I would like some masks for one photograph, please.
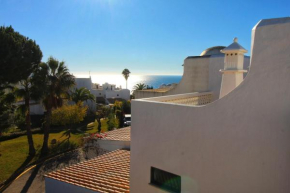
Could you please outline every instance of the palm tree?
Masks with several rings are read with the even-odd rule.
[[[101,131],[101,127],[102,127],[101,123],[101,119],[104,118],[108,117],[111,111],[111,110],[110,106],[109,108],[105,106],[97,106],[96,117],[98,124],[98,130],[99,134]]]
[[[42,87],[43,101],[46,111],[45,121],[44,126],[44,137],[42,149],[42,154],[48,154],[48,146],[49,132],[51,120],[52,109],[62,106],[63,99],[70,89],[72,87],[75,85],[75,79],[73,75],[69,73],[69,71],[64,62],[60,62],[56,59],[50,56],[46,63],[41,63],[37,75],[42,77],[43,83]]]
[[[37,89],[37,84],[42,80],[38,80],[33,77],[33,75],[24,80],[20,81],[20,86],[22,87],[15,89],[15,93],[18,98],[24,99],[24,106],[25,122],[26,126],[27,136],[29,147],[29,154],[30,156],[34,156],[35,154],[35,149],[32,136],[31,127],[30,107],[30,101],[31,99],[35,100],[39,100],[41,96]]]
[[[122,72],[122,74],[126,80],[126,90],[127,88],[127,81],[129,77],[130,72],[131,73],[128,69],[124,69]]]
[[[83,87],[79,89],[77,88],[73,91],[70,93],[71,100],[75,102],[76,103],[80,102],[79,101],[83,102],[88,100],[95,101],[95,96],[92,94],[91,94],[90,90],[86,89],[88,88]]]
[[[148,85],[147,85],[143,83],[139,83],[134,86],[134,90],[143,90],[148,88]]]

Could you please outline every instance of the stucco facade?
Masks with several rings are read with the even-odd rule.
[[[290,192],[289,178],[290,174],[290,109],[290,92],[289,88],[290,78],[290,18],[261,20],[252,30],[252,51],[251,64],[248,75],[240,85],[226,96],[207,105],[198,107],[158,102],[154,99],[141,99],[132,101],[131,159],[130,193],[166,192],[160,189],[150,185],[150,168],[155,167],[181,176],[181,193],[208,193],[212,192],[219,193],[258,193],[286,193]],[[217,86],[217,80],[221,80],[221,75],[218,71],[223,67],[223,58],[215,57],[222,62],[216,65],[218,77],[211,77],[207,83],[195,85],[202,92],[207,87],[212,88]],[[209,58],[197,58],[193,65],[199,66],[200,61],[205,65],[210,65]],[[199,80],[204,80],[202,76],[208,76],[206,70],[201,72]],[[209,67],[208,74],[213,73]],[[188,76],[185,71],[184,78]],[[187,60],[184,67],[187,68]],[[181,80],[180,85],[185,84]]]
[[[213,92],[213,101],[219,98],[220,91],[222,78],[222,74],[218,71],[224,67],[224,54],[221,53],[219,54],[187,57],[184,61],[184,70],[182,78],[178,85],[169,91],[161,92],[156,91],[152,90],[148,91],[135,91],[135,98],[137,99],[154,97],[170,95],[187,93],[194,92],[206,92],[208,91]],[[248,69],[250,61],[250,57],[244,55],[244,68]]]
[[[91,80],[91,78],[77,78],[75,79],[76,83],[76,87],[79,88],[84,87],[90,90],[93,95],[94,93],[95,97],[114,98],[121,98],[127,100],[131,99],[130,98],[130,90],[126,89],[119,89],[115,88],[115,85],[112,85],[107,83],[103,84],[101,88],[98,89],[94,88],[93,89],[93,84]]]

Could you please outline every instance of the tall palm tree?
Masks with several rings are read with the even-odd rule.
[[[69,73],[69,71],[64,62],[60,62],[56,59],[50,56],[46,63],[41,63],[37,75],[42,77],[43,81],[42,90],[43,97],[43,101],[46,111],[45,121],[44,126],[44,137],[42,149],[42,154],[48,154],[48,146],[49,132],[51,120],[52,109],[62,106],[63,99],[70,89],[72,87],[75,85],[75,79],[73,75]]]
[[[129,77],[130,72],[131,73],[128,69],[124,69],[122,72],[122,74],[124,77],[126,81],[126,90],[127,88],[127,81]]]
[[[73,91],[70,93],[71,100],[75,102],[76,103],[78,103],[80,101],[82,102],[90,100],[93,101],[95,101],[95,96],[92,94],[91,94],[90,90],[86,89],[88,88],[83,87],[79,89],[77,88]]]
[[[15,93],[18,98],[24,99],[24,104],[25,110],[24,112],[25,116],[25,120],[26,126],[27,136],[29,147],[29,154],[30,156],[34,156],[35,154],[35,149],[32,136],[31,127],[30,107],[30,101],[31,99],[35,100],[39,100],[41,97],[40,92],[38,92],[37,88],[37,84],[42,80],[39,80],[35,79],[32,74],[32,76],[30,76],[25,80],[20,81],[20,87],[15,89]]]

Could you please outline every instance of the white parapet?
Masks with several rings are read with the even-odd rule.
[[[150,185],[151,171],[152,167],[177,175],[181,177],[181,192],[200,193],[254,193],[258,192],[269,193],[289,193],[290,187],[289,179],[290,173],[290,91],[289,87],[290,79],[290,17],[276,19],[262,20],[253,29],[251,65],[247,76],[240,85],[226,96],[208,105],[198,106],[191,106],[161,102],[166,98],[161,97],[142,100],[132,100],[131,156],[130,177],[130,192],[146,193],[151,192],[164,192],[161,188]]]

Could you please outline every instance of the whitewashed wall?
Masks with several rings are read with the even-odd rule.
[[[123,90],[105,90],[105,94],[106,98],[121,98],[127,100],[131,99],[130,98],[130,90],[126,89],[121,89]]]
[[[91,78],[75,78],[76,88],[78,88],[78,89],[82,87],[84,87],[90,90],[92,90],[92,83]]]
[[[98,142],[97,142],[99,146],[99,148],[103,149],[107,151],[112,151],[120,149],[130,149],[130,141],[111,140],[98,140]]]
[[[224,68],[224,54],[217,54],[217,55],[198,57],[191,57],[184,59],[184,72],[183,76],[181,80],[177,86],[171,90],[167,92],[156,92],[136,91],[135,95],[136,99],[155,97],[162,96],[187,93],[194,92],[205,92],[209,91],[213,92],[213,101],[219,98],[220,89],[221,85],[222,75],[219,70]],[[248,56],[245,56],[244,61],[244,69],[248,69],[250,61]]]
[[[268,193],[290,193],[290,187],[289,179],[290,173],[290,93],[289,85],[290,81],[290,17],[281,19],[263,20],[253,29],[251,67],[246,79],[233,91],[221,99],[202,107],[193,107],[156,102],[148,100],[132,100],[131,160],[130,187],[132,193],[164,192],[150,185],[150,167],[152,166],[182,176],[182,192],[195,193],[255,193],[259,192]]]
[[[30,114],[33,115],[40,115],[44,114],[45,110],[42,104],[30,104]]]

